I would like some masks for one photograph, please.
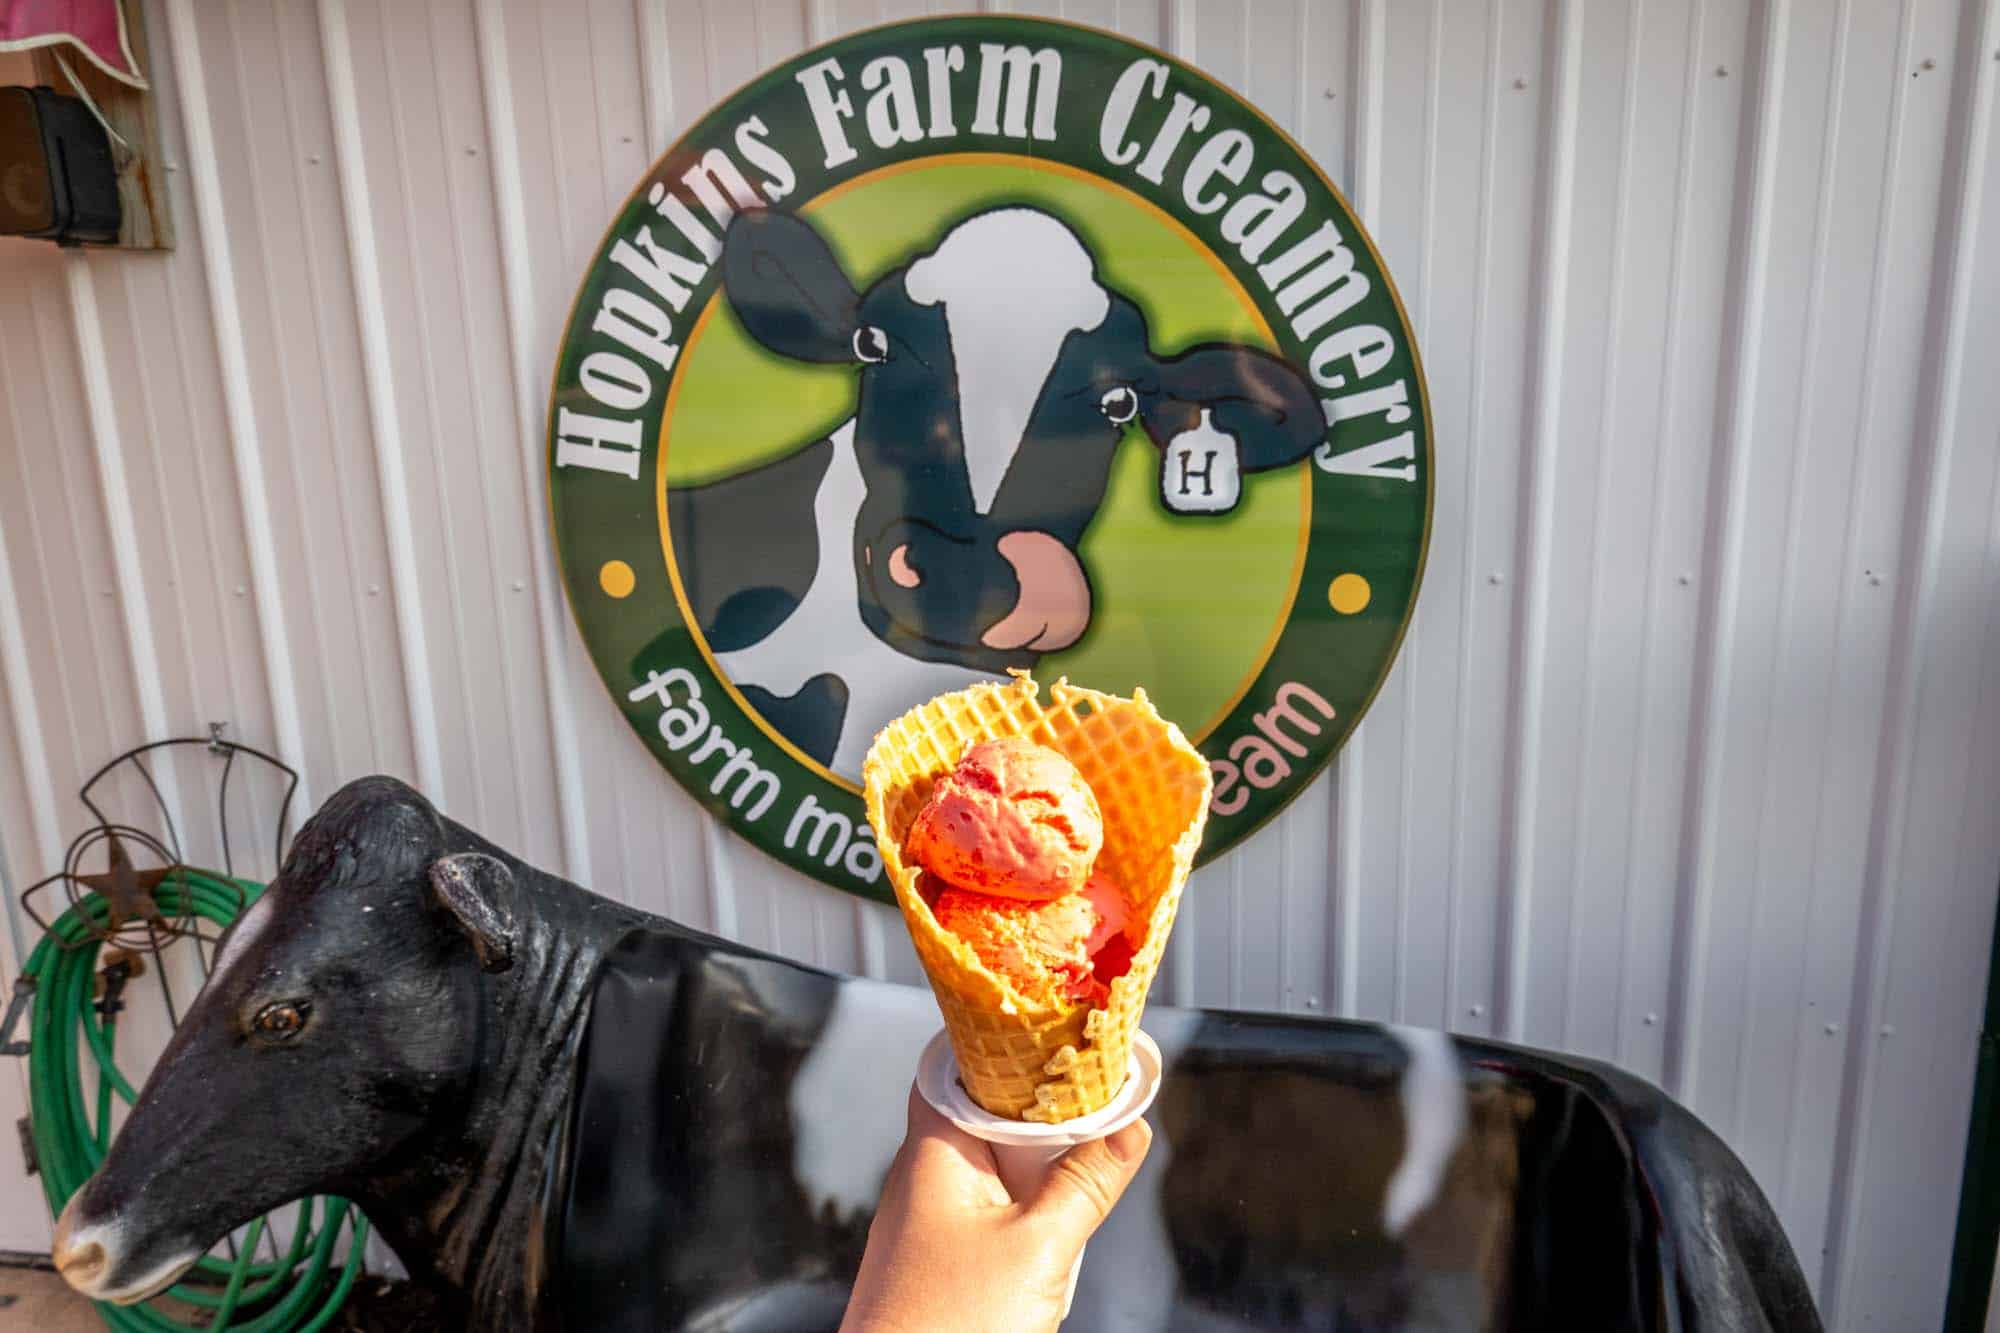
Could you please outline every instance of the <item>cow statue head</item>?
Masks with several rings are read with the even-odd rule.
[[[479,851],[449,851],[439,815],[420,796],[390,779],[370,779],[345,787],[302,831],[278,878],[223,939],[210,978],[171,1040],[100,1168],[70,1200],[57,1224],[54,1260],[69,1283],[95,1299],[128,1304],[162,1291],[230,1230],[291,1199],[319,1191],[366,1198],[362,1183],[389,1175],[418,1132],[457,1122],[468,1081],[495,1052],[479,991],[488,975],[512,966],[515,940],[512,873],[503,861]]]
[[[1039,209],[1002,206],[962,220],[931,250],[858,291],[818,230],[798,216],[759,209],[733,219],[724,245],[723,274],[728,299],[744,329],[769,351],[803,362],[854,365],[860,381],[852,440],[866,488],[852,547],[863,618],[878,636],[912,656],[998,671],[1076,642],[1089,622],[1092,590],[1076,549],[1104,498],[1114,454],[1129,427],[1140,427],[1160,451],[1160,497],[1173,513],[1216,516],[1236,507],[1243,474],[1297,463],[1321,442],[1324,426],[1316,400],[1300,374],[1273,355],[1236,343],[1208,343],[1165,358],[1153,352],[1141,308],[1102,282],[1089,249],[1067,225]]]

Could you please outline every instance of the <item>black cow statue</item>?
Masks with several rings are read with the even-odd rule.
[[[59,1219],[55,1261],[74,1287],[99,1299],[133,1302],[165,1287],[229,1230],[293,1197],[322,1191],[357,1199],[417,1277],[449,1291],[474,1329],[825,1330],[837,1327],[879,1186],[904,1127],[902,1107],[918,1051],[940,1022],[927,992],[820,973],[640,914],[529,867],[447,818],[402,783],[371,777],[338,792],[303,829],[276,882],[226,937],[215,971],[153,1073],[109,1155]],[[1379,1025],[1153,1008],[1146,1023],[1167,1056],[1153,1151],[1141,1175],[1088,1250],[1070,1328],[1145,1330],[1818,1330],[1820,1321],[1775,1215],[1736,1157],[1691,1115],[1644,1082],[1592,1062]]]

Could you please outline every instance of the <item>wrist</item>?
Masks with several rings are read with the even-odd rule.
[[[850,1300],[839,1329],[839,1333],[923,1333],[922,1326],[907,1323],[895,1309],[877,1300],[857,1296]]]
[[[838,1333],[1055,1333],[1060,1323],[1061,1298],[1051,1300],[1039,1292],[1020,1291],[1005,1299],[995,1300],[990,1290],[977,1298],[958,1299],[942,1298],[939,1293],[913,1292],[855,1293],[846,1310]]]

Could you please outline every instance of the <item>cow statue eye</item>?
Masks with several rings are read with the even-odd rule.
[[[1137,414],[1139,406],[1138,396],[1131,387],[1120,385],[1107,390],[1102,396],[1098,405],[1101,413],[1114,425],[1128,424]]]
[[[255,1015],[252,1026],[257,1035],[275,1041],[288,1041],[303,1030],[310,1007],[302,1002],[278,1002],[266,1006]]]
[[[884,331],[876,326],[863,326],[855,330],[852,339],[853,352],[858,361],[869,364],[881,363],[889,358],[889,341]]]

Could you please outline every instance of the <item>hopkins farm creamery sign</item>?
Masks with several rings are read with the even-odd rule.
[[[1424,383],[1409,325],[1379,256],[1344,201],[1296,145],[1249,104],[1184,64],[1112,34],[1048,21],[979,16],[894,24],[828,44],[763,75],[699,120],[625,201],[586,271],[557,357],[549,422],[551,510],[568,596],[599,673],[646,746],[695,797],[768,853],[843,889],[887,896],[856,786],[874,732],[916,702],[1020,668],[1120,693],[1141,685],[1209,758],[1216,779],[1204,855],[1221,852],[1275,814],[1334,754],[1387,674],[1417,595],[1430,517],[1432,443]]]

